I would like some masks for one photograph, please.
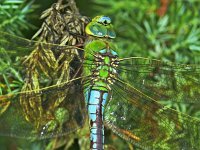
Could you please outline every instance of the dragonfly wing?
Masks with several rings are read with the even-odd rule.
[[[54,51],[55,53],[58,52],[64,52],[68,51],[68,53],[71,49],[71,54],[74,50],[75,52],[75,46],[64,46],[57,44],[47,43],[39,41],[30,40],[13,35],[0,31],[0,45],[1,51],[0,52],[0,56],[3,56],[4,54],[4,52],[2,50],[3,48],[9,56],[24,56],[30,54],[30,52],[31,52],[36,49],[41,48],[48,50]],[[79,50],[82,51],[81,49],[77,47],[78,52]]]
[[[112,87],[112,98],[106,106],[105,113],[105,122],[107,126],[117,134],[123,138],[131,142],[135,145],[141,148],[148,149],[190,149],[191,147],[195,149],[200,147],[200,120],[191,117],[164,106],[159,103],[130,85],[126,84],[119,80],[117,80]]]
[[[147,95],[155,99],[162,101],[168,100],[177,102],[198,103],[200,102],[200,89],[199,91],[200,85],[200,65],[181,65],[169,63],[162,62],[158,60],[138,57],[133,57],[131,58],[121,59],[119,66],[120,75],[122,79],[128,82],[135,87],[140,90]]]
[[[29,74],[37,74],[37,72],[41,72],[47,76],[48,77],[54,78],[54,80],[56,80],[56,76],[60,76],[58,75],[54,75],[57,73],[63,75],[62,70],[67,70],[65,72],[69,71],[72,66],[68,65],[73,61],[76,60],[80,62],[82,61],[82,59],[80,55],[82,55],[83,51],[81,48],[74,46],[63,46],[56,44],[46,43],[37,41],[29,40],[6,33],[0,31],[0,57],[3,59],[0,61],[0,65],[5,67],[4,68],[3,72],[4,70],[9,70],[8,69],[9,66],[12,66],[9,68],[19,68],[23,66],[27,70],[29,70]],[[17,60],[16,62],[16,58],[21,59],[21,61]],[[8,62],[9,59],[9,64],[4,62]],[[18,62],[24,62],[22,63],[18,64],[20,63]]]
[[[82,85],[83,81],[87,82],[87,78],[79,77],[80,78],[73,79],[65,83],[59,85],[55,85],[41,89],[29,91],[25,91],[17,94],[12,94],[5,96],[0,96],[0,104],[1,110],[7,109],[1,112],[0,117],[1,122],[0,127],[0,134],[5,135],[26,138],[44,138],[55,137],[63,135],[76,130],[83,126],[85,119],[86,114],[85,111],[84,98]]]

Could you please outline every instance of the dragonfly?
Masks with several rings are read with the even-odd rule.
[[[114,42],[116,35],[110,17],[102,15],[94,18],[87,25],[85,29],[87,39],[82,48],[79,46],[64,46],[24,39],[4,32],[0,32],[0,54],[3,59],[5,53],[11,56],[15,52],[26,55],[30,51],[36,49],[36,45],[45,51],[41,55],[49,54],[46,59],[55,56],[57,51],[62,51],[65,57],[73,57],[77,58],[70,64],[66,64],[73,66],[68,73],[71,77],[65,81],[61,81],[53,75],[55,81],[49,80],[45,80],[42,68],[37,70],[32,76],[36,77],[41,76],[39,81],[34,81],[32,85],[26,85],[22,91],[0,95],[0,134],[6,136],[12,136],[26,138],[36,138],[40,139],[60,136],[74,132],[82,127],[87,119],[90,130],[90,149],[95,150],[104,150],[104,128],[105,126],[124,139],[132,143],[137,147],[144,149],[161,149],[161,146],[167,149],[198,149],[200,146],[200,119],[190,116],[164,104],[164,102],[183,103],[194,105],[198,105],[200,101],[200,65],[177,64],[141,57],[134,57],[120,58],[120,51]],[[33,64],[24,68],[26,70],[35,69]],[[33,78],[26,77],[24,83]],[[37,82],[43,83],[43,87],[39,87]],[[55,54],[50,53],[50,49],[55,51]],[[40,58],[33,54],[35,59]],[[33,73],[28,70],[28,74]],[[8,87],[3,87],[4,91]],[[30,58],[26,57],[25,61]],[[61,76],[66,76],[62,73]]]

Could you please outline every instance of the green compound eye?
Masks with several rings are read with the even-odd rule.
[[[100,23],[106,26],[107,25],[111,24],[111,19],[109,17],[105,16],[101,16],[98,21],[98,23]]]
[[[85,30],[87,34],[95,37],[108,38],[115,38],[116,36],[115,32],[111,23],[111,19],[109,17],[105,16],[101,15],[103,16],[98,16],[92,19],[92,21],[86,26]]]

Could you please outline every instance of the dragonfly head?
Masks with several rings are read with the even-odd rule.
[[[103,16],[97,16],[94,18],[92,20],[86,27],[85,32],[86,30],[86,34],[96,37],[105,38],[115,38],[116,36],[115,31],[114,33],[113,25],[111,23],[111,19],[109,17],[105,16],[101,15]]]
[[[107,26],[111,24],[111,19],[109,17],[105,16],[100,16],[99,18],[99,15],[96,19],[96,16],[93,20],[105,26]]]

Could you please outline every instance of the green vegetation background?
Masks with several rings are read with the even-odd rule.
[[[117,34],[117,38],[115,41],[121,51],[120,52],[120,56],[124,57],[135,56],[139,56],[162,59],[162,60],[180,63],[200,63],[200,0],[129,0],[76,0],[76,2],[81,14],[87,16],[92,17],[103,14],[111,17]],[[33,1],[17,0],[4,0],[0,2],[0,29],[4,31],[28,38],[31,38],[40,26],[43,20],[39,20],[41,13],[52,5],[56,1],[50,0],[37,0]],[[47,149],[46,145],[51,141],[42,141],[28,142],[21,140],[2,137],[0,139],[0,149],[3,150],[27,149],[32,150],[39,150]],[[181,111],[189,111],[188,107],[184,105],[178,105],[177,108]],[[5,4],[9,6],[10,5],[16,6],[14,9],[6,9]],[[192,115],[200,118],[200,111]],[[124,142],[120,141],[121,144],[129,145],[127,147],[131,148],[131,146]],[[78,149],[76,144],[71,147],[71,149]],[[124,146],[119,144],[118,146],[124,148]],[[57,149],[64,149],[61,147]]]

